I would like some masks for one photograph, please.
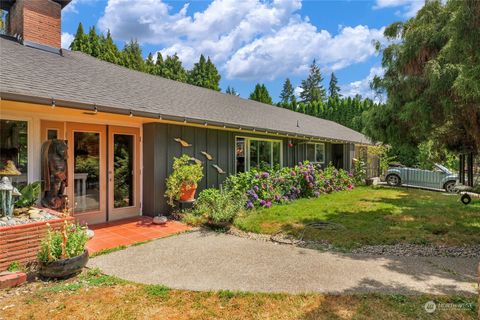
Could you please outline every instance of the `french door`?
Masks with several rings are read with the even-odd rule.
[[[140,211],[140,165],[139,161],[140,157],[140,133],[139,128],[108,126],[108,206],[109,220],[115,220],[139,215]]]
[[[107,152],[106,147],[106,126],[100,125],[77,123],[67,123],[66,128],[66,135],[68,143],[68,166],[69,170],[68,187],[69,205],[75,218],[81,223],[85,222],[92,224],[107,221],[107,209],[106,194],[107,190],[106,159]]]
[[[137,216],[140,214],[140,152],[139,147],[140,133],[138,128],[76,123],[68,122],[66,126],[66,137],[68,141],[69,186],[68,188],[69,204],[75,218],[80,222],[86,222],[91,224]]]

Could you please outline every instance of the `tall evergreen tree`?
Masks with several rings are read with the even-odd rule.
[[[294,97],[294,89],[291,82],[289,78],[287,78],[284,83],[283,86],[282,91],[280,95],[280,98],[281,102],[286,104],[291,102],[293,97]]]
[[[100,38],[101,48],[101,50],[99,58],[102,60],[116,64],[118,64],[119,63],[120,53],[118,49],[111,36],[110,30],[108,30],[107,33],[106,37],[102,35]]]
[[[314,59],[310,67],[310,71],[309,75],[307,79],[302,81],[300,86],[302,90],[300,94],[300,98],[301,98],[303,102],[322,101],[326,100],[326,92],[321,82],[323,81],[320,69],[317,64]]]
[[[150,52],[145,62],[145,72],[149,73],[150,74],[155,74],[155,62],[154,62],[152,53]]]
[[[338,80],[335,74],[332,71],[331,76],[331,78],[329,84],[329,97],[332,98],[337,99],[341,97],[339,85],[338,87]]]
[[[205,87],[211,89],[218,91],[220,91],[220,87],[219,84],[221,77],[217,69],[211,60],[210,57],[208,57],[206,65],[208,82],[208,86]]]
[[[88,42],[90,50],[90,54],[91,56],[99,58],[101,56],[102,50],[100,38],[98,35],[94,26],[93,26],[89,28],[88,38]]]
[[[263,84],[256,84],[254,91],[251,93],[249,99],[268,104],[272,104],[273,102],[271,97],[265,85]]]
[[[200,57],[198,62],[194,64],[193,68],[188,72],[188,77],[187,82],[190,84],[198,86],[207,88],[209,85],[208,73],[206,60],[202,53]]]
[[[161,53],[162,52],[157,52],[157,57],[155,63],[154,74],[158,76],[162,76],[163,78],[163,74],[164,62],[163,57]]]
[[[238,96],[239,96],[239,95],[234,88],[234,87],[227,86],[227,88],[225,92],[227,94]]]
[[[179,58],[177,54],[176,53],[172,56],[167,56],[167,57],[164,62],[162,70],[162,76],[166,78],[182,82],[187,82],[187,73],[182,65],[182,63]]]
[[[82,23],[80,22],[77,28],[77,30],[74,38],[71,44],[70,45],[70,49],[74,51],[78,51],[83,52],[87,54],[91,53],[90,49],[88,36],[85,34]]]

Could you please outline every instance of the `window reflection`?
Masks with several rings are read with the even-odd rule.
[[[83,212],[99,210],[100,206],[99,200],[100,196],[100,133],[82,132],[74,132],[74,182],[75,204],[75,212]]]
[[[28,162],[28,125],[27,121],[23,121],[0,119],[0,168],[3,168],[8,160],[11,160],[19,171],[21,172],[21,176],[10,176],[11,180],[16,187],[20,189],[22,187],[27,184]]]
[[[252,168],[266,168],[278,166],[279,168],[281,165],[281,141],[265,140],[252,138],[236,137],[236,164],[237,172],[243,172]]]
[[[114,207],[117,208],[133,206],[134,205],[133,192],[133,156],[134,148],[133,144],[134,140],[134,136],[130,135],[114,134]]]

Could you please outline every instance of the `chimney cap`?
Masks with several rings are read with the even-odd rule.
[[[17,0],[0,0],[0,9],[9,11],[10,9],[16,1]],[[62,9],[72,1],[70,0],[50,0],[60,4]]]

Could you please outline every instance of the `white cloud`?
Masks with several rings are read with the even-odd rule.
[[[74,35],[71,34],[66,32],[62,32],[61,37],[61,47],[67,49],[69,49],[69,47],[71,43],[74,39]]]
[[[415,16],[418,11],[424,6],[426,0],[377,0],[373,8],[378,9],[399,7],[403,8],[401,12],[397,12],[397,14],[404,16],[408,18]]]
[[[353,97],[358,94],[365,98],[369,98],[377,102],[380,102],[384,100],[384,96],[379,96],[370,88],[370,84],[373,80],[375,76],[382,76],[384,73],[384,68],[377,66],[373,66],[370,70],[368,75],[363,79],[356,81],[350,83],[341,87],[341,94],[344,96],[348,96]]]
[[[98,23],[100,30],[104,31],[110,29],[114,38],[125,41],[136,39],[141,43],[147,43],[162,46],[161,53],[170,55],[176,52],[187,67],[191,67],[197,60],[200,54],[209,55],[228,78],[269,80],[292,73],[303,74],[308,71],[308,66],[315,57],[322,69],[337,70],[362,61],[375,54],[371,40],[383,38],[383,30],[371,29],[366,26],[342,27],[336,36],[324,30],[319,30],[309,22],[309,18],[300,16],[301,0],[241,0],[214,0],[204,11],[187,14],[188,5],[175,12],[162,0],[141,0],[133,2],[126,0],[109,0],[104,13]]]
[[[78,8],[77,6],[82,3],[92,3],[99,0],[72,0],[62,11],[62,13],[69,13],[67,12],[78,14]]]
[[[303,89],[299,86],[298,86],[294,88],[294,94],[298,99],[300,96],[300,95],[303,91]]]
[[[226,62],[225,67],[227,77],[254,78],[264,77],[270,80],[282,75],[292,73],[304,73],[315,58],[324,71],[335,71],[356,63],[364,61],[369,57],[375,54],[375,49],[371,41],[383,38],[383,30],[371,29],[365,26],[345,27],[335,37],[325,30],[317,31],[316,27],[307,22],[295,22],[279,29],[277,33],[257,39],[241,48]]]

